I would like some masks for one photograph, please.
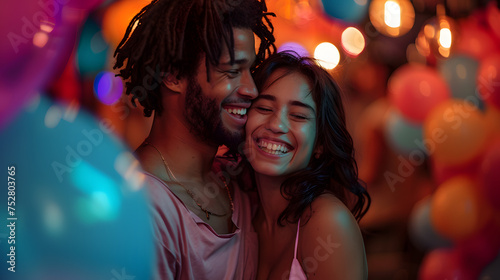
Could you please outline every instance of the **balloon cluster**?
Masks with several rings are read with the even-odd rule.
[[[477,15],[473,15],[459,23],[467,28],[460,29],[462,35],[456,46],[448,57],[434,53],[436,63],[430,65],[406,64],[397,69],[391,76],[388,83],[388,96],[393,108],[386,121],[385,135],[394,150],[410,158],[409,162],[422,164],[422,161],[410,160],[418,155],[427,157],[432,169],[432,175],[437,187],[432,196],[415,205],[411,218],[409,231],[414,243],[428,251],[420,268],[419,279],[476,279],[482,273],[492,278],[499,277],[498,271],[491,270],[488,265],[500,256],[500,183],[500,109],[500,44],[493,45],[488,42],[500,42],[496,34],[498,27],[476,24]],[[496,6],[487,6],[487,13],[498,13]],[[470,40],[477,40],[485,43],[474,43]]]

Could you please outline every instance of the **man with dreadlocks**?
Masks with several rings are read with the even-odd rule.
[[[246,112],[252,101],[258,95],[250,70],[275,50],[272,24],[269,19],[265,0],[154,0],[134,17],[115,53],[116,61],[115,68],[120,68],[119,76],[126,80],[126,93],[131,95],[134,105],[137,101],[143,106],[145,117],[155,114],[149,136],[135,152],[147,177],[154,223],[153,228],[156,241],[157,261],[155,271],[155,279],[255,279],[257,260],[257,238],[251,223],[252,211],[248,196],[217,168],[220,162],[216,157],[218,146],[225,145],[235,152],[243,139]],[[254,33],[260,40],[260,46],[256,55]]]

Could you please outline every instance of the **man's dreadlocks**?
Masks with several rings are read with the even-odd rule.
[[[161,73],[177,74],[177,78],[194,76],[201,58],[205,55],[206,59],[207,72],[210,65],[217,65],[225,46],[229,51],[231,63],[234,63],[234,51],[233,28],[249,28],[260,38],[260,46],[255,60],[256,66],[277,49],[274,44],[273,27],[267,16],[276,16],[272,13],[268,13],[265,0],[153,0],[150,4],[144,7],[131,21],[122,40],[115,51],[116,62],[114,68],[122,68],[118,75],[126,81],[126,94],[132,94],[132,102],[135,106],[136,99],[144,108],[145,117],[151,116],[153,110],[160,115],[163,109],[160,86],[145,88],[146,83],[151,84],[148,80],[161,78]]]

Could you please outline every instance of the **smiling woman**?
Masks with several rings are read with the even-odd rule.
[[[354,158],[353,141],[346,128],[340,89],[330,75],[313,60],[308,58],[300,58],[288,53],[279,53],[272,56],[257,69],[254,78],[260,93],[247,114],[245,154],[258,191],[261,206],[254,220],[254,225],[259,237],[259,260],[258,279],[367,279],[366,257],[362,238],[357,222],[366,212],[370,203],[370,197],[358,179],[357,166]]]

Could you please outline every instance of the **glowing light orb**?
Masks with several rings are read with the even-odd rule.
[[[328,70],[335,68],[338,64],[340,60],[340,55],[339,51],[337,47],[331,43],[327,42],[323,42],[318,45],[315,49],[314,54],[314,58],[318,60],[319,65]]]
[[[407,0],[373,0],[370,5],[369,10],[369,17],[371,22],[375,29],[386,36],[397,37],[404,35],[413,27],[415,18],[415,11],[411,2]]]
[[[363,35],[357,28],[353,27],[347,27],[343,32],[341,36],[341,41],[342,47],[346,53],[350,55],[355,56],[359,55],[364,49],[365,47],[365,40]]]
[[[421,29],[415,42],[418,52],[425,57],[434,56],[438,58],[449,58],[456,45],[458,34],[458,27],[454,20],[444,15],[444,11],[438,12],[438,16],[428,20]]]
[[[99,73],[96,77],[94,81],[94,92],[97,98],[103,103],[107,105],[111,105],[118,101],[123,91],[123,84],[120,77],[115,77],[114,73],[104,71]]]
[[[282,52],[289,51],[295,52],[299,57],[310,57],[310,53],[304,47],[298,43],[294,42],[285,42],[287,43],[283,43],[278,49],[278,52]]]

